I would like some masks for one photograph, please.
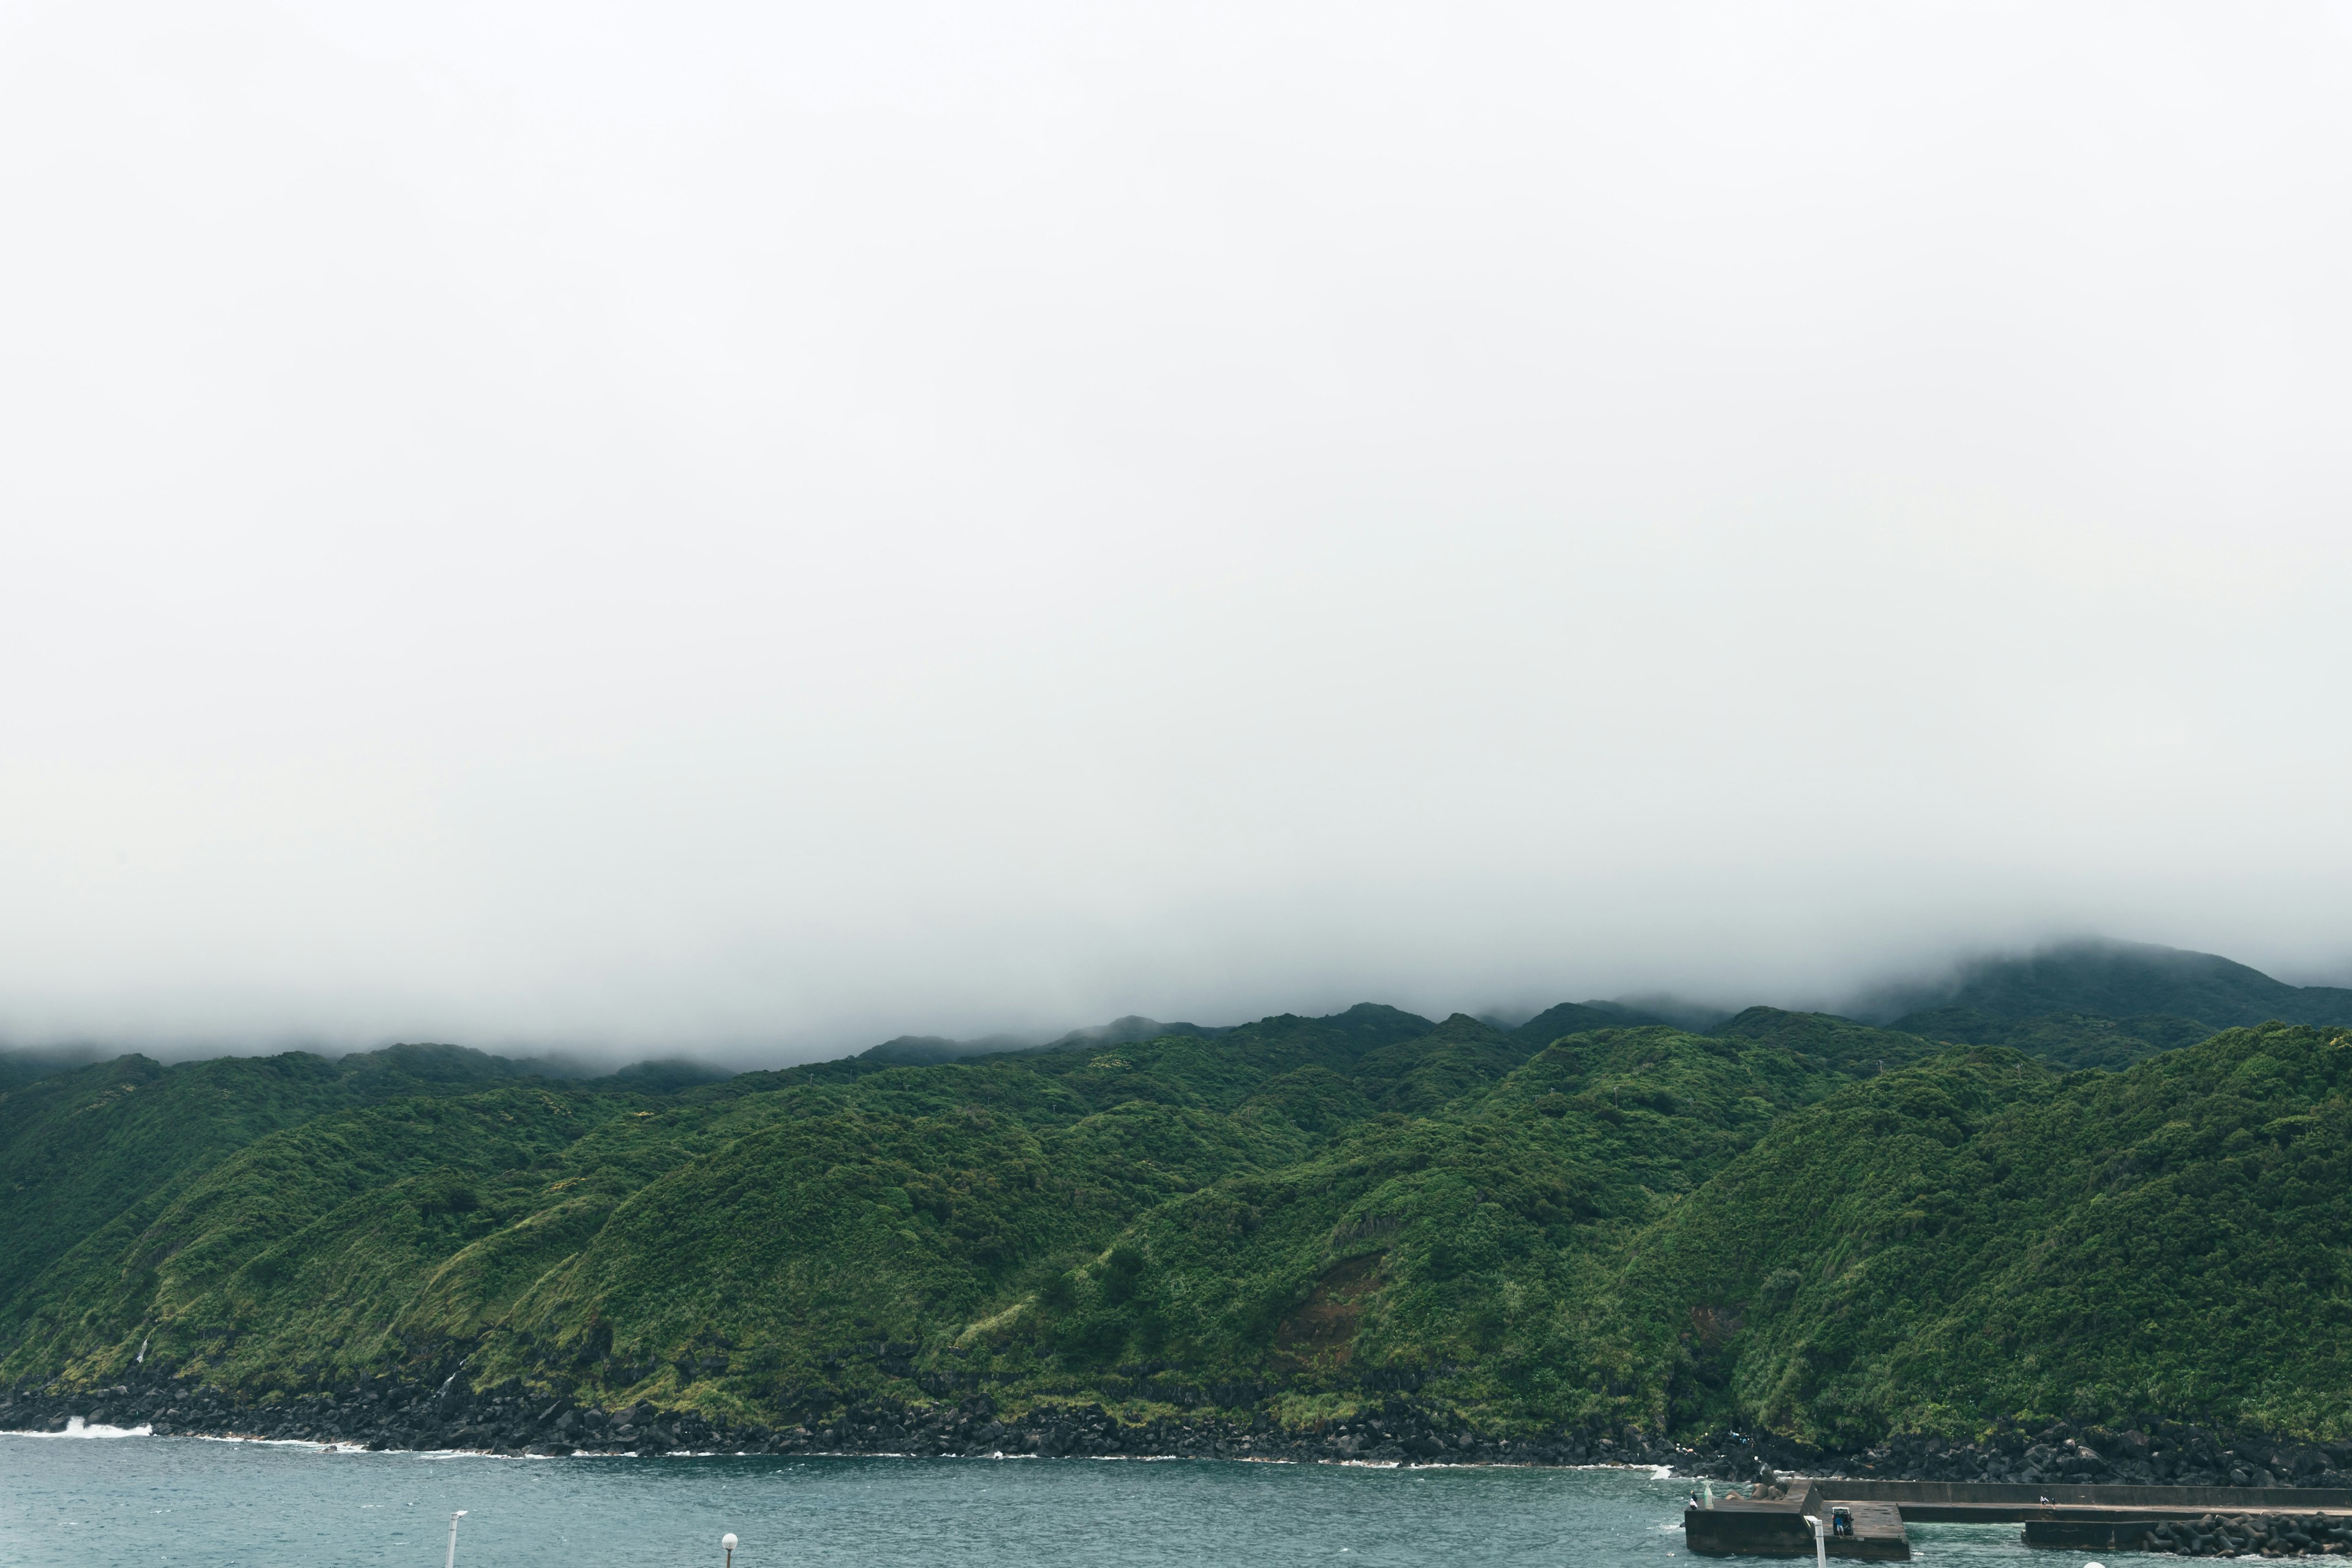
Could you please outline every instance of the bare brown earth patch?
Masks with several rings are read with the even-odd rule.
[[[1743,1316],[1736,1308],[1702,1305],[1693,1306],[1690,1311],[1692,1331],[1704,1342],[1710,1345],[1718,1344],[1737,1334],[1744,1325]]]
[[[1378,1272],[1383,1257],[1376,1254],[1344,1258],[1323,1272],[1308,1299],[1279,1323],[1275,1336],[1277,1353],[1298,1363],[1334,1368],[1348,1365],[1363,1303],[1382,1287]]]

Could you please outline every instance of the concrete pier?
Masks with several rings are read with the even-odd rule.
[[[2130,1509],[2153,1517],[2191,1517],[2201,1513],[2352,1511],[2352,1490],[2310,1489],[1925,1482],[1835,1479],[1810,1483],[1790,1482],[1792,1491],[1804,1485],[1818,1485],[1833,1499],[1892,1502],[1913,1522],[2017,1522],[2051,1516],[2042,1499],[2059,1510]]]
[[[1908,1561],[1911,1555],[1902,1513],[1892,1502],[1825,1499],[1818,1483],[1796,1482],[1790,1487],[1788,1497],[1776,1499],[1726,1498],[1710,1507],[1693,1507],[1685,1511],[1686,1549],[1696,1554],[1814,1558],[1816,1552],[1814,1532],[1805,1517],[1810,1514],[1823,1521],[1825,1531],[1837,1521],[1847,1527],[1825,1535],[1828,1556],[1872,1561]]]
[[[1686,1547],[1695,1554],[1811,1558],[1815,1544],[1805,1514],[1829,1520],[1840,1507],[1849,1510],[1855,1532],[1829,1538],[1829,1555],[1885,1561],[1909,1560],[1908,1522],[2020,1522],[2027,1546],[2109,1552],[2137,1549],[2156,1525],[2219,1514],[2352,1518],[2352,1491],[2316,1489],[2030,1485],[1790,1479],[1785,1498],[1726,1498],[1711,1508],[1688,1508],[1685,1516]]]

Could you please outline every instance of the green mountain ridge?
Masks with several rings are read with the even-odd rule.
[[[564,1080],[452,1047],[162,1065],[128,1056],[0,1090],[0,1384],[101,1386],[139,1357],[249,1399],[373,1375],[515,1380],[617,1408],[631,1401],[772,1423],[876,1394],[924,1403],[984,1391],[1003,1409],[1093,1401],[1133,1420],[1207,1403],[1312,1425],[1406,1390],[1482,1431],[1700,1432],[1733,1424],[1835,1447],[1907,1431],[1971,1437],[2005,1420],[2191,1418],[2332,1440],[2352,1436],[2342,1320],[2352,1299],[2352,1030],[2274,1021],[2215,1032],[2125,994],[2120,1016],[1940,1006],[1904,1016],[1905,1030],[1758,1006],[1699,1034],[1592,1004],[1564,1004],[1514,1029],[1365,1004],[1339,1014],[909,1064],[864,1057],[705,1082],[645,1071]]]
[[[2210,1030],[2275,1021],[2323,1026],[2352,1022],[2352,988],[2293,985],[2221,956],[2142,943],[2092,940],[2054,944],[2027,954],[1986,958],[1965,965],[1941,985],[1899,987],[1858,1011],[1884,1022],[1930,1009],[1955,1008],[2009,1022],[2067,1015],[2116,1019],[2149,1016],[2201,1021]]]

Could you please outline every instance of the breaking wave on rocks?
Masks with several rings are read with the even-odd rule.
[[[26,1430],[9,1432],[0,1435],[50,1438],[96,1439],[147,1436],[152,1435],[152,1426],[143,1424],[132,1426],[119,1426],[101,1424],[94,1425],[86,1422],[79,1416],[69,1417],[64,1428],[53,1431]]]

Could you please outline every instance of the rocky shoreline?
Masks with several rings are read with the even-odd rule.
[[[2114,1432],[2057,1425],[2037,1432],[2002,1431],[1980,1444],[1901,1436],[1861,1453],[1830,1454],[1769,1435],[1718,1434],[1690,1447],[1634,1431],[1496,1436],[1402,1398],[1311,1429],[1285,1428],[1267,1416],[1174,1415],[1139,1424],[1123,1422],[1097,1404],[1052,1404],[1004,1415],[982,1394],[952,1405],[920,1405],[856,1394],[808,1403],[806,1413],[785,1424],[732,1423],[640,1403],[612,1409],[509,1383],[475,1390],[453,1374],[436,1385],[381,1377],[351,1388],[242,1402],[223,1390],[160,1375],[100,1389],[0,1391],[0,1431],[64,1431],[76,1419],[88,1426],[147,1426],[156,1435],[248,1437],[387,1449],[470,1451],[506,1456],[615,1455],[677,1452],[744,1454],[1193,1458],[1307,1462],[1570,1466],[1612,1464],[1662,1467],[1679,1476],[1747,1483],[1767,1469],[1817,1476],[1924,1480],[2352,1488],[2352,1447],[2231,1438],[2169,1421]]]
[[[1195,1415],[1132,1425],[1093,1404],[1052,1405],[1017,1415],[1001,1415],[985,1394],[932,1407],[854,1395],[787,1425],[734,1424],[639,1404],[611,1410],[509,1384],[480,1390],[383,1381],[349,1391],[241,1403],[219,1390],[177,1384],[132,1385],[66,1393],[23,1390],[0,1394],[0,1429],[62,1431],[72,1421],[115,1426],[148,1426],[156,1435],[241,1436],[382,1448],[472,1450],[506,1456],[707,1452],[793,1455],[856,1455],[1209,1458],[1345,1462],[1554,1464],[1668,1464],[1678,1451],[1664,1444],[1562,1436],[1537,1440],[1486,1437],[1401,1402],[1312,1432],[1285,1430],[1269,1418],[1236,1419]]]

